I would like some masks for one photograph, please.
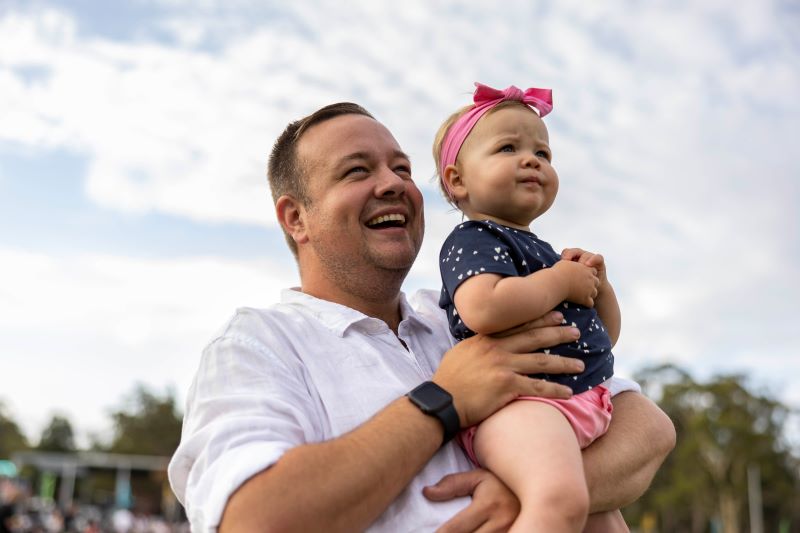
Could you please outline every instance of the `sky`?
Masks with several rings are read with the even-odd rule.
[[[553,88],[555,109],[546,119],[561,185],[556,204],[531,227],[558,250],[575,246],[604,254],[623,312],[623,329],[615,351],[618,374],[630,375],[646,366],[673,362],[702,380],[721,373],[744,373],[752,386],[800,409],[796,302],[800,301],[800,159],[797,155],[800,124],[800,4],[793,0],[509,1],[501,3],[442,0],[371,1],[141,0],[0,0],[0,339],[0,400],[34,443],[54,413],[70,418],[81,442],[110,433],[109,413],[140,383],[159,393],[173,390],[182,404],[204,346],[239,306],[266,307],[277,301],[281,288],[299,285],[296,267],[277,225],[264,172],[271,145],[287,123],[335,101],[360,102],[391,130],[412,161],[414,176],[425,196],[426,238],[404,289],[439,288],[437,249],[460,215],[449,208],[436,190],[430,146],[437,127],[452,111],[470,102],[475,80],[500,88],[510,85]]]

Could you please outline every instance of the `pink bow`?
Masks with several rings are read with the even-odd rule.
[[[473,98],[476,107],[491,104],[495,105],[500,102],[506,100],[515,100],[520,101],[538,110],[540,117],[543,117],[552,111],[553,107],[552,100],[552,90],[548,89],[534,88],[529,88],[524,91],[512,85],[502,91],[476,82],[475,84],[476,88]]]
[[[503,90],[500,90],[475,82],[476,89],[473,96],[475,106],[457,119],[449,129],[443,140],[441,145],[439,174],[442,185],[451,201],[453,201],[453,195],[448,184],[444,179],[444,169],[449,165],[454,164],[463,143],[475,125],[486,112],[501,102],[507,100],[514,100],[519,101],[537,110],[541,118],[553,110],[551,89],[529,88],[523,91],[513,85]]]

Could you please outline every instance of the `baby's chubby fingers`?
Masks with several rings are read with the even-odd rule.
[[[587,252],[580,248],[567,248],[562,251],[561,256],[561,260],[572,261],[577,261],[583,254]]]
[[[579,262],[587,266],[596,268],[597,269],[601,268],[604,264],[604,257],[600,254],[586,252],[580,257]]]

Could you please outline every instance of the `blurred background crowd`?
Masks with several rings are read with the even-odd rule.
[[[34,445],[7,411],[0,405],[0,533],[100,532],[173,533],[189,530],[183,510],[170,489],[166,477],[166,465],[180,438],[181,416],[172,393],[157,394],[139,386],[126,399],[123,405],[110,413],[113,434],[108,442],[92,437],[88,446],[77,446],[72,423],[66,416],[54,415]]]

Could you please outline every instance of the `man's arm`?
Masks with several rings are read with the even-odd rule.
[[[590,495],[590,512],[597,512],[615,510],[630,504],[644,494],[661,464],[675,445],[676,435],[674,427],[668,416],[650,400],[643,395],[635,392],[623,392],[613,397],[614,412],[608,432],[583,451],[584,467]]]
[[[254,476],[238,489],[229,500],[219,529],[222,533],[232,531],[352,531],[365,529],[386,508],[433,455],[441,444],[442,428],[438,420],[425,415],[404,397],[391,404],[366,423],[346,435],[323,443],[299,446],[288,451],[270,468]]]
[[[349,434],[325,442],[299,446],[285,453],[274,465],[250,478],[229,499],[219,529],[221,533],[245,531],[351,531],[364,529],[380,515],[435,453],[441,444],[443,431],[439,421],[424,414],[406,398],[399,398]],[[567,397],[570,390],[559,385],[529,378],[526,374],[579,372],[583,364],[576,360],[529,353],[543,347],[574,340],[578,337],[578,330],[554,326],[560,322],[559,313],[551,313],[532,325],[539,326],[501,339],[477,336],[460,343],[446,354],[432,379],[451,393],[463,427],[477,423],[519,395]]]

